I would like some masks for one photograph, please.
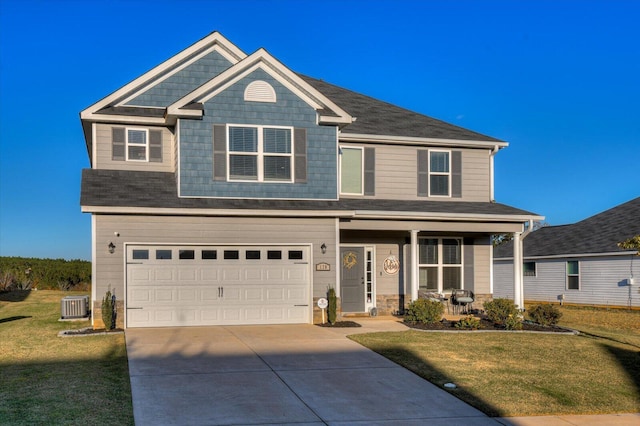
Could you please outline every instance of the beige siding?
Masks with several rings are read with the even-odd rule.
[[[492,246],[489,237],[475,239],[474,244],[474,287],[473,291],[478,294],[491,294],[491,279],[490,275],[491,265],[491,254]]]
[[[96,124],[96,152],[94,168],[99,169],[112,169],[123,170],[146,171],[152,171],[175,172],[175,152],[172,133],[168,128],[150,127],[146,127],[149,129],[162,130],[163,158],[163,162],[112,161],[112,125],[102,124]],[[125,125],[118,125],[117,127],[128,127]],[[133,127],[139,128],[142,126],[134,126]]]
[[[375,147],[375,196],[366,198],[411,200],[424,200],[431,199],[436,200],[486,202],[490,200],[490,149],[455,149],[462,151],[462,198],[424,197],[417,197],[417,149],[429,149],[429,147],[421,147],[396,145],[366,144],[341,144],[341,146]],[[344,198],[354,198],[354,196],[340,196]]]
[[[326,297],[327,286],[336,286],[335,260],[336,258],[335,223],[332,219],[230,218],[198,217],[147,216],[96,215],[96,250],[96,297],[101,299],[109,287],[119,299],[124,296],[125,262],[124,243],[207,244],[313,244],[312,263],[326,262],[331,264],[331,272],[315,271],[313,265],[313,297]],[[107,248],[110,242],[114,242],[116,248],[114,253],[110,254]],[[322,254],[320,247],[324,242],[327,247],[326,254]]]

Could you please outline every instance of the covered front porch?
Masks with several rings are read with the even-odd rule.
[[[483,301],[491,299],[493,294],[493,267],[491,234],[512,233],[519,236],[525,232],[527,221],[520,218],[512,220],[399,220],[394,218],[389,220],[373,219],[339,219],[338,282],[337,290],[343,315],[367,314],[372,315],[390,315],[402,313],[409,303],[428,293],[440,294],[449,299],[453,290],[470,290],[474,295],[474,302],[481,306]],[[452,307],[449,314],[456,313]]]

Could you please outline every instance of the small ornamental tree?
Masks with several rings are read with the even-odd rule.
[[[327,292],[328,306],[327,314],[328,318],[328,322],[332,325],[336,324],[337,314],[337,297],[336,292],[334,288],[330,287]]]
[[[115,314],[116,316],[115,307],[115,302],[116,300],[115,295],[112,295],[111,291],[108,289],[102,302],[102,317],[106,330],[111,330],[115,328]]]

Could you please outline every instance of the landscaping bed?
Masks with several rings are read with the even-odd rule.
[[[445,319],[441,321],[432,323],[410,322],[404,322],[404,324],[411,328],[422,330],[439,331],[464,331],[468,332],[479,331],[514,331],[537,332],[564,333],[574,333],[574,331],[566,328],[551,326],[545,326],[529,321],[522,321],[522,330],[506,330],[504,326],[495,323],[485,318],[480,318],[480,325],[478,329],[461,328],[457,328],[456,325],[459,321],[449,321]]]

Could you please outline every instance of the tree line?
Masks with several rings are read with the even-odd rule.
[[[87,290],[91,283],[91,262],[82,260],[49,259],[14,257],[0,257],[0,291],[38,289],[75,290]]]

